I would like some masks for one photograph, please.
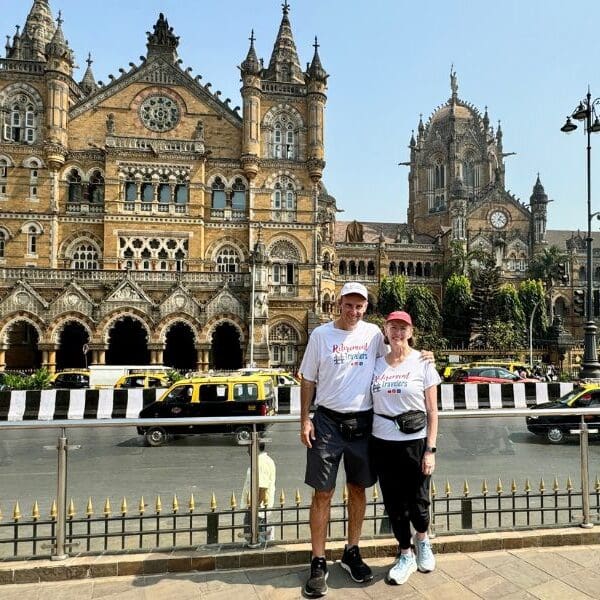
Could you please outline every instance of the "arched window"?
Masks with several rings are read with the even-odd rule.
[[[276,241],[269,252],[272,264],[271,281],[274,293],[290,295],[296,292],[295,286],[297,282],[298,274],[298,264],[300,260],[300,256],[298,250],[292,243],[284,240]]]
[[[431,277],[432,275],[431,263],[427,262],[426,262],[424,266],[424,276],[427,277]]]
[[[297,347],[299,340],[299,336],[295,328],[285,323],[281,323],[270,329],[269,334],[269,343],[271,364],[280,366],[285,365],[292,367],[296,366],[297,358]]]
[[[296,158],[296,135],[294,125],[287,114],[281,114],[273,125],[273,147],[272,158],[287,159],[291,160]]]
[[[411,262],[409,262],[407,266],[407,275],[410,276],[414,276],[414,264]]]
[[[374,262],[372,261],[368,261],[367,268],[367,275],[370,276],[374,276],[375,274],[375,269]]]
[[[133,203],[138,200],[138,191],[137,184],[134,174],[128,174],[124,185],[125,201]]]
[[[339,264],[339,274],[342,275],[346,275],[347,271],[347,265],[345,260],[341,260]]]
[[[293,183],[287,178],[281,178],[275,185],[272,198],[273,218],[274,220],[290,222],[295,220],[296,202],[296,193]]]
[[[445,164],[437,163],[434,168],[434,188],[435,192],[434,196],[434,210],[437,211],[445,209],[445,187],[446,183],[445,170]]]
[[[322,267],[324,271],[330,271],[331,269],[331,260],[329,252],[325,252],[323,256]]]
[[[358,274],[364,276],[366,273],[365,262],[363,261],[359,261],[358,266]]]
[[[84,241],[75,248],[72,254],[71,269],[84,270],[99,270],[99,253],[96,247],[90,243]]]
[[[212,185],[212,203],[211,205],[213,209],[224,209],[226,206],[226,200],[225,185],[221,178],[217,177],[214,181]]]
[[[422,277],[423,275],[423,270],[421,261],[416,263],[416,268],[415,275],[418,277]]]
[[[21,95],[15,100],[11,102],[9,110],[5,112],[4,131],[4,139],[9,141],[25,143],[34,143],[36,135],[37,118],[34,105],[26,95]]]
[[[581,281],[585,281],[586,279],[586,268],[585,266],[581,266],[579,269],[579,280]]]
[[[395,261],[391,261],[388,268],[388,272],[390,276],[394,276],[397,275],[397,267]]]
[[[88,201],[95,204],[102,204],[104,201],[104,179],[100,171],[95,170],[91,175],[89,180],[88,189]]]
[[[38,247],[38,230],[33,224],[28,228],[28,232],[27,249],[28,255],[37,255]]]
[[[31,161],[29,171],[29,199],[36,199],[38,194],[38,184],[39,168],[39,164],[35,161]]]
[[[79,203],[83,201],[83,194],[82,181],[81,177],[79,173],[76,169],[72,169],[69,173],[67,177],[68,187],[68,201],[70,202]]]
[[[234,182],[232,186],[232,208],[235,210],[246,210],[246,187],[242,179],[238,178]]]
[[[218,272],[230,273],[239,272],[239,256],[235,249],[231,246],[224,246],[219,251],[216,258],[216,266]]]
[[[154,188],[151,175],[145,175],[142,181],[141,188],[141,192],[142,210],[150,210],[150,206],[154,199]]]
[[[9,164],[7,160],[3,158],[0,158],[0,196],[4,196],[7,194],[8,176],[8,168]]]
[[[398,267],[398,274],[401,275],[406,275],[406,270],[405,263],[402,261],[400,261]]]
[[[2,230],[0,230],[0,259],[4,259],[5,257],[5,249],[7,238],[6,233]]]
[[[176,205],[184,205],[188,203],[189,195],[189,186],[187,181],[182,177],[180,177],[177,182],[175,189],[175,201]]]
[[[356,275],[357,273],[357,269],[356,264],[354,260],[351,260],[349,263],[349,274],[352,275]]]
[[[171,185],[170,187],[168,176],[162,175],[159,180],[158,189],[158,200],[159,204],[168,205],[171,200]]]

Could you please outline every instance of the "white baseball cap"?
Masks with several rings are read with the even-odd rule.
[[[368,300],[368,291],[366,287],[362,284],[358,282],[348,282],[341,288],[340,296],[355,294],[362,296],[364,299]]]

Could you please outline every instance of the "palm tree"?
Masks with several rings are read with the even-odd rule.
[[[550,323],[553,323],[553,306],[551,294],[552,289],[555,285],[564,283],[567,277],[566,265],[568,260],[568,255],[558,247],[553,245],[534,255],[529,266],[529,274],[532,279],[538,279],[544,282],[548,295]]]

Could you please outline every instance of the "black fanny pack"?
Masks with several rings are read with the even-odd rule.
[[[407,434],[417,433],[422,430],[427,424],[427,416],[426,412],[419,410],[411,410],[395,416],[390,416],[377,413],[374,413],[381,417],[393,421],[400,432]]]
[[[372,430],[373,413],[371,410],[352,413],[340,413],[318,405],[317,410],[336,423],[340,433],[346,441],[352,441],[362,439],[369,436]]]

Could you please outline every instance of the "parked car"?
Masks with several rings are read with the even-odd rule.
[[[271,375],[238,375],[211,375],[180,380],[171,386],[158,400],[144,408],[140,413],[139,418],[225,417],[246,416],[265,416],[273,414],[274,398],[274,390]],[[233,433],[238,444],[247,443],[251,438],[252,425],[227,423],[221,425],[197,426],[193,425],[137,427],[138,434],[143,435],[148,446],[159,446],[166,443],[170,434]],[[260,432],[265,431],[265,425],[256,426]]]
[[[506,369],[512,372],[524,370],[529,372],[530,366],[525,363],[517,361],[501,360],[485,360],[483,361],[479,361],[471,362],[469,366],[472,367],[501,367]]]
[[[88,370],[82,369],[79,370],[75,369],[70,370],[59,371],[50,378],[50,386],[57,389],[80,389],[89,388],[90,382],[90,374]]]
[[[135,373],[121,376],[116,383],[114,387],[116,389],[149,388],[166,388],[170,387],[170,381],[167,375],[162,373],[151,372],[149,373]]]
[[[562,443],[572,430],[578,428],[581,422],[581,416],[575,415],[558,415],[556,416],[532,416],[526,417],[527,428],[530,432],[540,436],[544,436],[549,442],[555,444]],[[555,401],[538,405],[531,408],[557,409],[574,408],[587,408],[600,407],[600,384],[587,384],[575,387],[572,391]],[[600,415],[584,415],[584,421],[593,429],[600,428]]]
[[[486,366],[484,367],[471,367],[464,369],[460,369],[454,372],[451,377],[451,381],[455,383],[512,383],[521,382],[525,383],[530,382],[538,384],[540,380],[528,378],[521,378],[516,374],[502,367],[492,367]]]

